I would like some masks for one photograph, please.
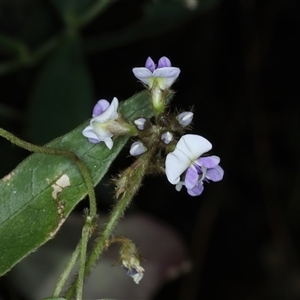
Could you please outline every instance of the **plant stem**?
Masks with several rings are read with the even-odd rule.
[[[70,273],[76,262],[79,256],[81,248],[81,241],[80,241],[72,255],[63,272],[61,275],[55,288],[55,290],[53,294],[53,297],[59,297],[63,288],[65,285]]]
[[[119,200],[112,211],[108,221],[99,236],[96,240],[93,248],[87,260],[85,267],[85,276],[90,273],[91,270],[108,245],[108,241],[111,236],[113,231],[118,223],[122,217],[126,209],[131,202],[134,196],[138,190],[140,186],[146,171],[149,165],[150,160],[152,156],[152,152],[148,151],[143,155],[138,158],[129,168],[124,171],[117,181],[116,186],[116,190],[117,198],[120,194]],[[72,298],[75,293],[78,280],[78,276],[73,282],[71,286],[67,292],[65,298],[69,300]]]

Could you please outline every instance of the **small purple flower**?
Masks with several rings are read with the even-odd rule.
[[[132,69],[135,76],[137,78],[145,84],[151,89],[155,86],[158,85],[161,90],[165,90],[169,88],[174,82],[178,77],[180,73],[180,69],[176,67],[172,67],[170,60],[166,57],[161,57],[158,62],[157,67],[153,61],[149,56],[146,62],[145,67],[137,67]]]
[[[117,112],[119,101],[118,103],[118,98],[114,97],[111,103],[104,99],[99,100],[95,106],[93,110],[93,117],[90,122],[90,125],[85,128],[82,133],[86,137],[87,137],[90,142],[94,143],[98,143],[103,141],[110,150],[113,145],[113,139],[112,141],[113,133],[109,129],[109,124],[118,118],[118,112]]]
[[[176,146],[175,150],[167,155],[165,169],[167,177],[170,183],[176,185],[176,190],[180,191],[183,185],[185,185],[189,194],[192,196],[196,196],[201,194],[203,190],[203,181],[218,181],[222,180],[224,173],[223,169],[219,166],[220,158],[216,156],[200,157],[212,148],[211,143],[206,139],[198,135],[189,134],[181,137]],[[184,174],[181,179],[181,174]]]

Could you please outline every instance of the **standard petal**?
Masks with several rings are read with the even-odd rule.
[[[185,176],[185,180],[184,182],[187,189],[191,189],[195,187],[199,179],[199,176],[196,169],[192,164],[187,170]]]
[[[224,175],[224,170],[218,165],[215,166],[215,167],[211,169],[207,169],[206,174],[206,179],[208,179],[215,182],[222,180]]]
[[[174,151],[168,154],[166,158],[165,169],[166,175],[168,179],[171,184],[177,184],[180,180],[180,176],[189,166],[191,162],[190,161],[188,157],[182,152],[175,149]]]
[[[109,107],[100,115],[96,116],[93,120],[99,123],[104,123],[110,120],[113,120],[118,118],[118,112],[117,114],[118,105],[119,103],[117,98],[115,97],[114,97]]]
[[[194,161],[204,153],[208,152],[212,148],[212,144],[206,139],[203,137],[199,135],[189,134],[182,136],[176,146],[176,149],[181,152],[185,154],[190,160],[190,163]]]
[[[152,57],[148,57],[145,64],[145,67],[148,69],[152,72],[155,70],[156,66],[154,62],[151,58]]]
[[[217,156],[208,156],[206,157],[202,157],[198,159],[197,158],[197,163],[200,167],[201,166],[208,168],[208,169],[213,168],[220,163],[220,158]]]
[[[95,117],[102,114],[103,112],[107,110],[110,105],[108,101],[104,99],[102,99],[98,101],[94,107],[92,116]]]
[[[187,191],[190,196],[196,196],[200,195],[203,191],[204,189],[203,182],[199,182],[194,188],[190,189],[187,190]]]
[[[166,57],[164,56],[159,59],[157,68],[170,67],[171,67],[171,61]]]

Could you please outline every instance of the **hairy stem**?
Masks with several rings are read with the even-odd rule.
[[[108,246],[108,243],[113,231],[118,223],[122,217],[126,209],[131,202],[134,196],[138,190],[141,185],[144,176],[149,164],[152,154],[150,150],[143,155],[138,158],[132,165],[122,173],[116,182],[116,193],[118,201],[111,213],[108,221],[98,237],[95,242],[92,250],[87,260],[85,267],[85,276],[90,273],[91,270],[96,263],[103,252]],[[65,297],[69,300],[73,297],[76,291],[77,281],[78,283],[78,276],[72,284],[67,293]]]

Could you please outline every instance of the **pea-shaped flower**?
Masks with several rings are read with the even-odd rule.
[[[196,196],[201,194],[203,190],[203,181],[218,181],[222,180],[224,173],[223,169],[219,166],[220,158],[215,156],[200,157],[212,148],[211,143],[203,137],[198,135],[189,134],[181,137],[174,151],[168,154],[166,160],[165,169],[167,177],[170,183],[176,185],[176,190],[180,190],[183,184],[185,185],[188,193],[192,196]]]
[[[114,97],[111,103],[104,99],[99,100],[95,106],[93,110],[93,117],[90,122],[90,125],[85,128],[82,133],[86,137],[87,137],[90,142],[95,143],[104,142],[110,150],[113,146],[113,142],[112,138],[114,134],[111,129],[113,123],[118,117],[118,112],[117,112],[119,101],[118,103],[118,98]]]
[[[139,67],[133,68],[133,72],[135,77],[141,81],[151,89],[155,86],[158,85],[161,90],[165,90],[169,88],[174,82],[178,77],[180,73],[180,69],[176,67],[171,67],[171,61],[166,57],[161,57],[158,62],[157,66],[149,56],[146,62],[145,67]]]

